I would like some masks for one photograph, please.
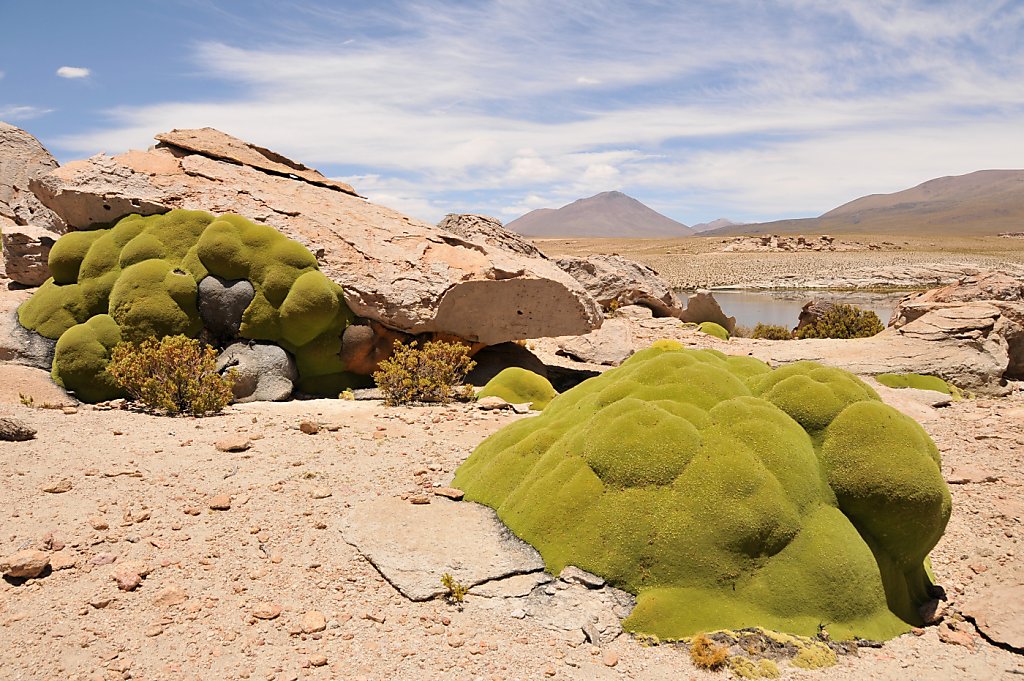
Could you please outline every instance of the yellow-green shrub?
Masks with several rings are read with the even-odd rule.
[[[790,340],[793,336],[792,332],[786,326],[758,323],[754,328],[751,337],[755,339],[780,340]]]
[[[455,387],[461,384],[476,364],[470,357],[469,350],[465,345],[440,341],[431,341],[424,344],[422,349],[418,349],[416,340],[406,344],[396,343],[391,357],[380,362],[377,370],[373,375],[374,380],[384,395],[386,405],[394,406],[415,401],[447,403],[453,398]]]
[[[147,339],[138,344],[129,342],[119,344],[114,349],[106,371],[131,398],[151,409],[173,415],[185,413],[197,416],[221,411],[232,399],[232,374],[224,377],[218,374],[215,367],[217,354],[215,350],[183,335]]]
[[[831,307],[821,314],[815,321],[795,331],[795,337],[799,339],[812,338],[823,338],[844,339],[869,337],[881,332],[884,328],[876,314],[869,310],[864,310],[852,305],[844,304],[838,304]]]

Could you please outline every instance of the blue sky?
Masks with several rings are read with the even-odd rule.
[[[212,126],[300,160],[348,182],[373,200],[433,222],[448,212],[484,212],[508,221],[535,207],[555,207],[604,190],[620,190],[689,225],[723,216],[748,221],[816,215],[863,194],[898,191],[931,178],[983,169],[1024,167],[1024,0],[824,0],[478,1],[392,0],[329,2],[298,0],[0,0],[6,35],[0,43],[0,118],[29,130],[63,162],[97,153],[148,147],[156,133],[176,127]]]

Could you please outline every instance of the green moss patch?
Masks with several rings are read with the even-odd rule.
[[[539,411],[544,409],[553,398],[558,394],[547,379],[529,370],[518,367],[508,367],[500,372],[485,385],[477,397],[496,396],[512,404],[530,403],[530,409]]]
[[[491,506],[513,532],[539,550],[552,574],[573,563],[638,596],[637,606],[623,625],[631,631],[674,640],[703,631],[760,627],[814,637],[823,622],[833,637],[887,639],[921,624],[916,607],[927,599],[926,556],[943,532],[950,513],[950,496],[940,473],[937,449],[918,424],[882,403],[872,389],[848,372],[807,362],[772,370],[759,360],[661,343],[636,354],[621,365],[554,398],[540,416],[511,424],[483,442],[458,470],[454,482],[470,500]]]
[[[316,259],[306,248],[269,226],[256,224],[236,215],[215,216],[201,211],[174,210],[165,214],[146,217],[130,215],[109,228],[68,233],[56,241],[49,258],[53,275],[18,311],[20,324],[51,339],[62,339],[70,330],[99,316],[108,316],[124,340],[140,341],[146,338],[182,334],[196,338],[203,328],[197,305],[197,284],[208,275],[251,281],[256,294],[244,313],[239,335],[243,338],[276,342],[294,355],[300,373],[299,390],[328,396],[366,381],[348,372],[340,358],[341,334],[354,318],[344,301],[342,288],[318,271]],[[91,391],[81,371],[62,365],[73,355],[57,353],[53,370],[66,387],[82,397]],[[82,329],[74,337],[81,341]]]
[[[697,327],[699,331],[723,340],[728,340],[730,337],[729,332],[722,326],[713,322],[706,321],[701,323]]]

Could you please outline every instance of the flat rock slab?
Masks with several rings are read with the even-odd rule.
[[[544,563],[537,551],[517,538],[500,522],[492,509],[475,503],[446,501],[437,497],[428,505],[417,505],[395,498],[383,497],[354,506],[341,522],[342,537],[372,563],[391,584],[410,600],[422,602],[447,593],[441,585],[441,575],[448,573],[465,586],[471,587],[513,576],[544,571]]]
[[[998,583],[986,589],[961,608],[964,615],[974,620],[979,631],[988,639],[1002,645],[1008,646],[1018,651],[1024,651],[1024,582],[1019,575],[1012,582]]]

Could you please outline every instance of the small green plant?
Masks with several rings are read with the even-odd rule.
[[[475,365],[466,346],[462,344],[442,341],[432,341],[425,343],[421,349],[417,348],[417,341],[406,344],[396,343],[391,357],[380,362],[373,377],[388,406],[395,406],[415,401],[448,403],[456,396],[464,396],[463,392],[456,392],[456,386],[460,385]]]
[[[756,339],[779,340],[790,340],[793,336],[792,332],[786,326],[759,323],[754,328],[750,336]]]
[[[863,310],[855,306],[846,304],[838,304],[829,308],[812,323],[798,329],[795,333],[795,337],[799,339],[814,338],[822,338],[845,339],[869,337],[880,333],[884,328],[876,314],[868,310]]]
[[[455,605],[461,605],[464,601],[466,595],[469,589],[459,582],[455,580],[453,576],[449,573],[444,573],[441,577],[441,584],[447,591],[445,597],[448,602]]]
[[[620,303],[618,299],[612,299],[608,305],[608,310],[611,315],[613,315],[617,312],[620,307]]]
[[[715,670],[721,669],[726,664],[728,657],[728,651],[726,647],[715,644],[706,634],[699,634],[690,641],[690,654],[693,664],[700,669]]]
[[[350,401],[355,400],[355,393],[350,389],[345,389],[338,395],[338,399],[343,400]]]
[[[729,332],[722,326],[714,322],[706,321],[699,324],[698,329],[701,332],[718,338],[722,340],[729,340],[730,336]]]
[[[23,406],[30,407],[34,407],[34,399],[32,396],[19,392],[19,398],[20,402]]]
[[[186,413],[196,416],[219,412],[232,400],[233,369],[225,377],[218,374],[215,367],[217,354],[214,349],[184,335],[174,335],[159,339],[151,338],[138,343],[125,342],[116,345],[106,370],[130,397],[151,409],[171,415]]]

